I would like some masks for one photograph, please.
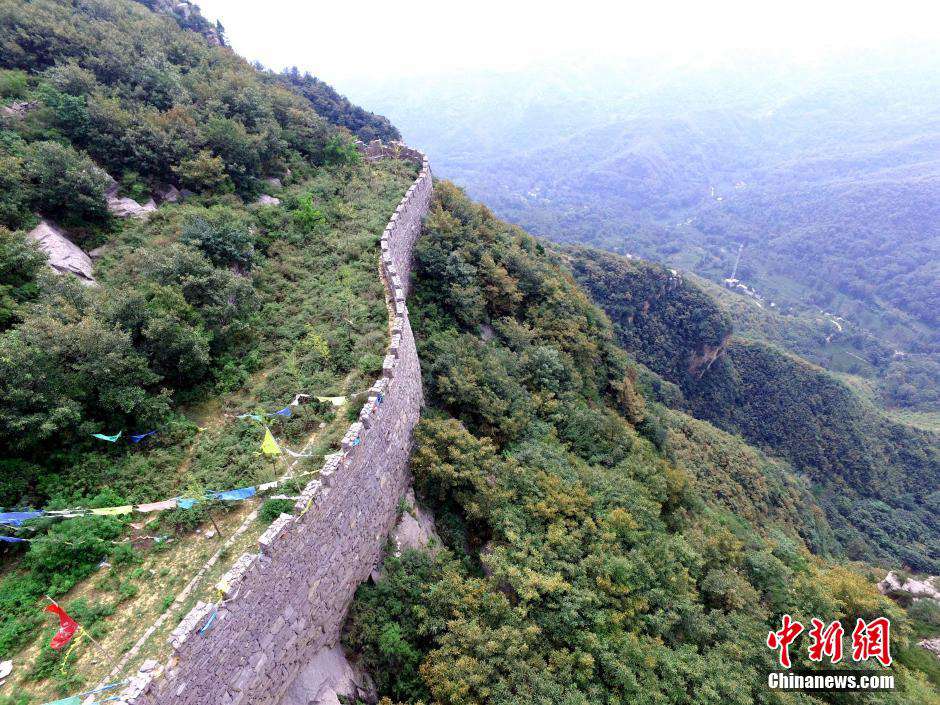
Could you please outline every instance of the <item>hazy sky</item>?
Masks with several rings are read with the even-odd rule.
[[[645,2],[581,0],[563,3],[504,0],[434,0],[331,2],[295,2],[284,0],[200,0],[204,16],[223,21],[230,43],[241,54],[277,70],[294,64],[330,82],[426,72],[429,64],[438,72],[515,67],[569,55],[602,59],[620,56],[652,57],[671,61],[746,60],[756,52],[782,53],[798,59],[814,60],[834,51],[881,47],[911,41],[940,40],[940,2],[913,0],[776,0],[710,0]]]

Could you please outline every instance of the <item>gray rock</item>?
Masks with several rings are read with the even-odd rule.
[[[157,207],[153,198],[151,198],[143,205],[141,205],[131,198],[123,197],[118,197],[116,194],[109,191],[107,195],[107,203],[109,211],[116,217],[125,218],[132,217],[142,219],[146,219]]]
[[[24,101],[14,101],[11,105],[0,108],[0,115],[13,118],[21,118],[34,109],[39,105],[38,101],[32,101],[28,102]]]
[[[918,642],[918,646],[932,652],[940,660],[940,637],[936,637],[931,639],[925,639]]]
[[[882,595],[897,592],[904,592],[917,599],[932,599],[940,602],[940,590],[935,586],[940,579],[934,575],[920,580],[911,577],[902,582],[898,575],[891,571],[886,576],[877,586]]]
[[[351,663],[340,646],[322,649],[314,655],[313,659],[304,666],[285,694],[279,705],[340,705],[339,697],[343,697],[353,702],[377,703],[378,697],[375,687],[370,677],[355,664]]]
[[[404,550],[413,549],[427,549],[433,554],[440,549],[441,541],[435,529],[434,518],[432,514],[416,502],[413,490],[409,489],[405,497],[408,508],[402,515],[392,534],[393,539],[397,548],[396,555],[400,555]]]
[[[275,197],[270,196],[266,194],[262,194],[252,205],[279,205],[281,202],[281,200]]]
[[[282,188],[282,183],[280,178],[274,177],[269,177],[265,179],[265,182],[273,188],[278,190]]]
[[[43,219],[27,236],[38,242],[39,249],[47,255],[50,265],[54,271],[60,274],[73,274],[83,283],[89,285],[96,285],[94,278],[91,258],[68,238],[65,232],[47,220]]]
[[[173,184],[159,184],[155,189],[154,195],[158,199],[160,203],[177,203],[182,197],[181,193]]]

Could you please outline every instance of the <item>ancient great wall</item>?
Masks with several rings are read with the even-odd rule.
[[[356,589],[379,562],[386,538],[396,521],[399,502],[410,482],[408,467],[413,432],[422,404],[421,373],[407,308],[413,247],[430,204],[433,177],[424,155],[399,143],[359,145],[367,161],[396,157],[420,164],[420,172],[396,209],[381,238],[381,269],[390,309],[390,340],[381,378],[370,388],[367,402],[343,438],[341,451],[327,457],[317,477],[306,486],[291,515],[281,515],[259,539],[259,552],[242,555],[219,583],[219,604],[197,603],[171,635],[172,655],[165,664],[146,663],[117,694],[117,702],[138,705],[274,705],[303,667],[320,650],[335,644]]]

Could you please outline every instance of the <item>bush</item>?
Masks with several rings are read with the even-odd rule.
[[[194,157],[183,159],[178,166],[172,168],[179,178],[183,187],[199,193],[211,191],[221,193],[231,193],[234,189],[234,185],[226,173],[224,161],[219,157],[214,155],[208,150],[201,150]]]
[[[31,208],[67,224],[79,225],[105,222],[109,216],[104,194],[110,184],[108,176],[85,155],[68,146],[55,142],[41,141],[30,144],[24,151],[23,168],[24,188]]]
[[[293,510],[294,502],[288,499],[266,499],[259,510],[259,520],[265,523],[270,523],[279,517],[281,513],[291,514]]]
[[[26,96],[28,85],[28,75],[25,71],[17,70],[0,70],[0,97],[20,99]]]
[[[235,265],[244,269],[251,269],[254,253],[253,241],[247,222],[228,208],[217,207],[207,211],[203,214],[193,216],[184,224],[180,240],[185,244],[192,245],[204,253],[213,264],[224,267]]]
[[[35,298],[38,293],[35,278],[47,259],[37,246],[20,233],[13,233],[0,226],[0,332],[8,327],[18,319],[18,310],[23,303]]]

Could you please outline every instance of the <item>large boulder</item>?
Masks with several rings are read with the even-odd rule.
[[[132,217],[142,219],[146,219],[157,207],[153,198],[150,198],[143,206],[131,198],[118,196],[116,187],[112,187],[106,194],[107,204],[108,208],[112,215],[121,218],[125,218]]]
[[[375,703],[379,700],[372,679],[354,663],[350,662],[342,648],[338,646],[322,649],[303,667],[282,698],[279,705],[338,705],[342,702],[354,702]]]
[[[92,286],[96,284],[93,274],[92,261],[88,255],[68,238],[65,232],[44,218],[27,236],[36,241],[40,249],[47,255],[49,263],[53,270],[60,274],[73,274],[83,283]]]
[[[436,532],[434,518],[431,512],[422,507],[417,503],[412,489],[409,489],[405,497],[405,509],[393,532],[392,537],[396,547],[396,555],[400,555],[403,551],[411,549],[416,550],[426,549],[433,554],[441,547],[441,540]]]
[[[906,594],[915,599],[932,599],[940,602],[940,590],[937,586],[940,580],[937,576],[930,576],[923,579],[918,579],[911,577],[904,580],[891,570],[878,585],[879,592],[887,595],[896,594]]]
[[[266,194],[262,194],[252,205],[278,205],[282,202],[280,199]]]
[[[925,639],[918,642],[919,646],[931,652],[940,660],[940,637],[936,637],[931,639]]]
[[[159,200],[160,203],[175,203],[182,199],[182,195],[178,188],[171,184],[158,184],[154,190],[155,197]]]

